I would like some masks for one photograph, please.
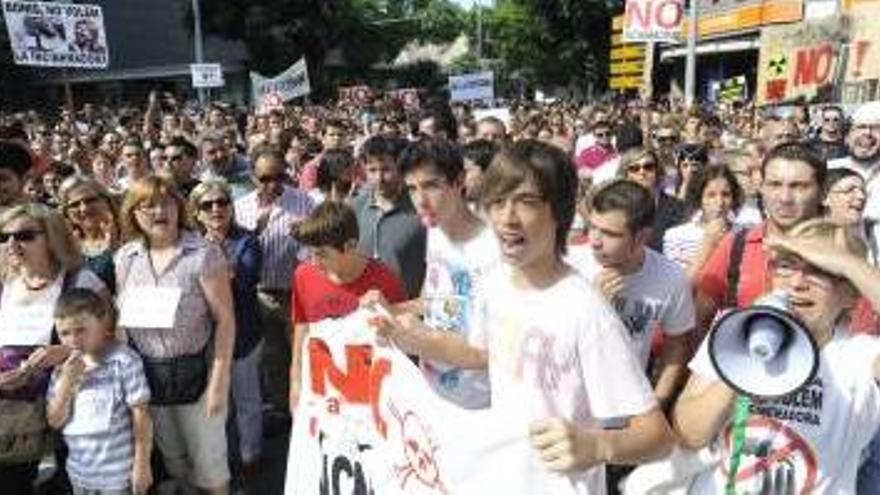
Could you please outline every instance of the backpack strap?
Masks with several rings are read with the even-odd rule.
[[[738,294],[741,266],[746,241],[747,229],[739,229],[734,234],[731,251],[728,263],[727,276],[727,291],[724,303],[726,308],[734,308],[738,306]]]

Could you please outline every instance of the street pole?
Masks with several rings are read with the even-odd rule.
[[[685,106],[690,107],[695,104],[696,82],[696,48],[698,32],[697,24],[698,14],[698,9],[697,5],[699,0],[690,0],[687,45],[686,63],[685,72]]]
[[[482,70],[483,67],[483,45],[482,22],[482,9],[480,3],[475,1],[474,6],[477,10],[477,60],[479,65]]]
[[[192,0],[192,5],[194,28],[194,51],[195,63],[199,64],[204,63],[203,43],[200,10],[199,0]],[[207,98],[205,88],[198,88],[197,90],[199,103],[203,106],[205,105]]]

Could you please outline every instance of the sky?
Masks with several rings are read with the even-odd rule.
[[[451,0],[465,8],[471,8],[472,5],[476,3],[481,5],[488,6],[492,5],[494,0]]]

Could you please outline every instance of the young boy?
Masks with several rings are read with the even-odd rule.
[[[422,335],[410,335],[420,340],[414,345],[402,347],[421,356],[420,365],[429,382],[440,395],[465,408],[475,409],[488,407],[490,398],[488,376],[485,370],[485,350],[472,339],[474,301],[482,289],[485,275],[501,263],[498,243],[491,231],[471,210],[462,192],[465,181],[464,162],[455,144],[442,139],[428,138],[413,144],[405,150],[400,160],[403,177],[413,203],[427,229],[426,275],[421,298],[425,324],[412,326]],[[399,346],[405,340],[412,340],[397,338]]]
[[[610,306],[592,286],[563,261],[569,228],[574,217],[577,180],[575,169],[562,151],[540,142],[524,140],[501,152],[487,171],[483,200],[492,229],[498,238],[504,265],[487,278],[477,311],[479,329],[488,346],[493,408],[527,415],[530,439],[542,466],[535,465],[529,474],[531,485],[542,487],[542,493],[566,494],[605,493],[604,470],[605,463],[636,463],[664,455],[672,441],[672,435],[640,364],[627,342],[626,330]],[[602,419],[628,418],[619,429],[601,429]]]
[[[54,316],[56,329],[62,344],[74,349],[73,355],[53,373],[48,391],[47,420],[52,428],[61,430],[69,450],[67,468],[74,494],[107,495],[145,493],[152,483],[150,460],[152,444],[152,424],[148,409],[150,395],[141,359],[134,351],[116,339],[116,311],[111,301],[87,289],[74,288],[62,294],[56,305]]]
[[[294,331],[291,371],[290,411],[294,412],[298,402],[301,384],[302,360],[302,347],[308,332],[308,325],[328,318],[339,318],[354,312],[358,307],[362,296],[370,290],[378,290],[389,302],[396,303],[406,300],[406,294],[403,283],[392,270],[377,260],[367,258],[361,254],[358,248],[359,233],[357,219],[354,211],[343,203],[328,201],[315,208],[294,230],[297,241],[311,250],[311,261],[299,265],[294,273],[292,285],[292,319]]]

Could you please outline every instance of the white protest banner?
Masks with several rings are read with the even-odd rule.
[[[494,99],[494,75],[492,71],[485,71],[485,72],[466,74],[457,76],[449,76],[449,81],[450,101],[454,102],[459,101],[490,100]]]
[[[285,102],[295,98],[307,95],[311,92],[307,66],[305,58],[301,58],[287,69],[273,78],[267,78],[255,72],[250,73],[252,88],[252,97],[254,106],[259,109],[264,108],[267,96],[272,101],[279,101]]]
[[[681,22],[684,16],[684,0],[626,0],[623,33],[623,42],[642,42],[651,41],[674,42],[680,41],[682,34]]]
[[[221,64],[217,63],[203,63],[201,64],[190,64],[191,75],[192,79],[192,86],[195,88],[208,88],[223,87],[225,83]]]
[[[489,494],[522,495],[540,493],[558,493],[559,486],[570,486],[573,478],[553,474],[544,469],[528,440],[528,424],[523,411],[469,411],[447,402],[436,394],[410,359],[394,347],[375,343],[375,333],[368,324],[371,313],[360,310],[344,319],[323,321],[309,326],[309,336],[304,348],[302,392],[295,416],[288,458],[285,494],[345,493],[394,495],[405,494]]]
[[[2,5],[14,61],[18,65],[58,67],[103,68],[108,66],[109,55],[101,8],[99,5],[18,1],[14,0],[4,0]]]

